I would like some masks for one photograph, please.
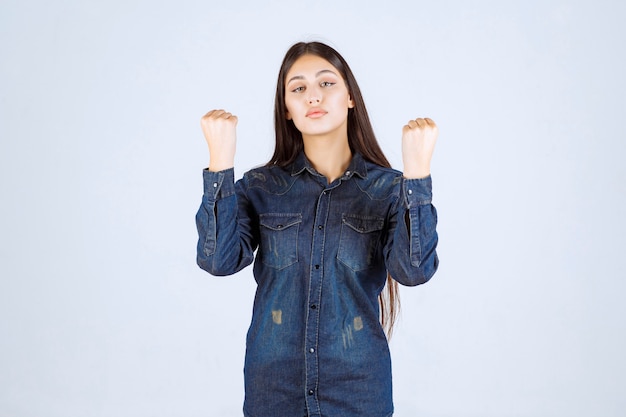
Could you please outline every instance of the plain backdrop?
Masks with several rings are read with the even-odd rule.
[[[471,417],[626,416],[625,204],[626,156],[626,4],[622,1],[308,1],[0,0],[0,417],[185,417],[242,415],[244,346],[255,287],[250,268],[228,278],[214,278],[195,266],[196,233],[194,217],[202,196],[201,170],[209,163],[199,117],[212,108],[225,108],[239,116],[236,176],[269,160],[273,147],[273,95],[280,62],[289,45],[302,40],[321,40],[335,47],[348,60],[361,86],[379,141],[393,165],[401,170],[400,131],[408,119],[429,115],[441,128],[433,163],[434,203],[439,210],[440,269],[431,282],[418,288],[402,288],[402,315],[392,342],[396,417]]]

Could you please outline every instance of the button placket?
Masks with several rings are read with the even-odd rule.
[[[317,226],[313,228],[313,239],[308,296],[308,302],[309,308],[306,321],[305,336],[305,346],[308,347],[305,355],[306,375],[306,384],[305,389],[307,394],[306,399],[307,407],[311,415],[319,415],[319,403],[316,395],[318,388],[318,343],[319,322],[320,318],[319,313],[319,308],[321,301],[321,291],[324,271],[323,262],[325,238],[325,231],[331,193],[325,190],[320,193],[314,222]]]

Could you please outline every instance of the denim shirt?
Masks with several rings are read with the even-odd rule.
[[[217,172],[204,171],[204,196],[196,217],[198,232],[197,261],[199,266],[213,275],[230,275],[254,262],[253,271],[257,286],[251,323],[246,338],[244,415],[248,417],[346,416],[385,417],[393,413],[390,355],[386,337],[379,321],[378,296],[385,284],[388,271],[401,285],[414,286],[428,281],[438,268],[436,211],[431,202],[431,179],[404,179],[400,172],[373,164],[355,154],[346,173],[331,184],[311,166],[303,153],[290,167],[267,166],[250,170],[235,185],[233,169]]]

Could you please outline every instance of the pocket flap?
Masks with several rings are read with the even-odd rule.
[[[342,222],[354,230],[360,233],[368,233],[382,230],[384,225],[384,219],[376,217],[349,215],[344,214],[342,217]]]
[[[302,222],[302,215],[299,213],[267,213],[259,215],[259,221],[261,225],[267,228],[274,230],[283,230],[290,227]]]

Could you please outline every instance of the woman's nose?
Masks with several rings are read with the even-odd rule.
[[[318,94],[310,94],[308,98],[308,103],[311,104],[320,103],[320,95]]]

